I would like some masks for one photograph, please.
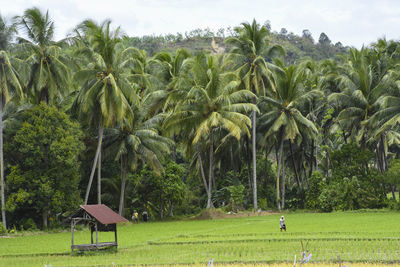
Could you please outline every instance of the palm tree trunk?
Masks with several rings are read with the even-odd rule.
[[[247,165],[247,173],[249,186],[248,195],[250,196],[252,193],[252,189],[251,174],[251,159],[249,145],[249,141],[247,135],[245,137],[246,151],[246,155],[247,161],[246,159]]]
[[[97,187],[97,193],[98,204],[101,204],[101,154],[102,156],[101,146],[100,149],[98,159],[98,161],[97,168],[98,166],[97,177],[98,182]]]
[[[380,138],[382,159],[383,171],[389,170],[388,169],[387,158],[385,148],[385,142],[383,134],[381,134]]]
[[[87,204],[90,191],[92,182],[94,177],[94,175],[96,168],[100,152],[102,143],[103,131],[104,130],[103,125],[99,123],[99,130],[98,143],[96,152],[95,157],[93,163],[92,169],[89,180],[88,186],[86,191],[84,204],[86,205]]]
[[[162,196],[162,194],[160,194],[160,219],[162,220],[164,216],[164,204]]]
[[[207,205],[207,210],[208,208],[212,208],[214,207],[211,199],[212,186],[212,182],[214,174],[213,165],[213,156],[214,151],[213,146],[213,130],[211,130],[210,133],[210,140],[209,159],[209,181],[208,185],[209,187],[208,192],[209,190]]]
[[[311,145],[311,163],[310,172],[311,170],[310,174],[310,178],[312,174],[315,170],[314,161],[315,163],[314,158],[314,148],[315,150],[314,140],[312,140]]]
[[[126,180],[126,167],[125,156],[124,158],[122,154],[121,156],[121,185],[120,196],[119,211],[119,215],[123,216],[122,215],[124,207],[124,199]]]
[[[282,187],[281,192],[282,190],[282,195],[281,200],[282,198],[281,208],[284,209],[285,205],[285,183],[286,185],[285,176],[285,162],[282,158],[281,166],[282,165],[281,171],[282,173],[282,181],[281,185]]]
[[[168,200],[169,206],[169,215],[167,216],[173,217],[173,204],[171,200]]]
[[[277,194],[277,205],[279,211],[281,209],[280,200],[281,202],[280,193],[280,175],[282,162],[283,146],[284,138],[283,131],[281,131],[281,139],[279,151],[278,167],[277,174],[276,186]]]
[[[396,187],[395,185],[391,185],[392,196],[393,196],[394,201],[396,201],[396,197],[395,193]]]
[[[207,194],[208,199],[211,199],[211,193],[209,191],[207,183],[205,176],[203,165],[203,164],[200,153],[199,151],[199,155],[198,157],[199,161],[199,165],[201,177]]]
[[[291,157],[292,163],[294,170],[295,174],[296,182],[299,187],[301,187],[300,182],[299,176],[296,165],[293,151],[292,144],[292,140],[289,140],[289,144],[291,153]]]
[[[252,146],[253,166],[253,206],[255,211],[258,210],[257,195],[257,181],[256,162],[256,111],[253,111],[252,122]],[[254,99],[253,102],[255,102]]]
[[[6,220],[5,205],[5,186],[4,171],[3,142],[3,98],[1,93],[0,96],[0,162],[1,188],[1,205],[2,217],[2,221],[4,228],[7,228]]]
[[[47,229],[48,225],[48,222],[47,217],[48,213],[46,209],[43,209],[42,212],[42,219],[43,229]]]

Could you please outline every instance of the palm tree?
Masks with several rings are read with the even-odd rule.
[[[74,107],[79,108],[80,114],[88,120],[91,125],[97,126],[98,132],[98,142],[94,160],[85,197],[85,204],[87,203],[92,182],[97,165],[98,168],[98,203],[101,204],[101,151],[104,127],[111,127],[126,120],[128,121],[132,120],[133,114],[131,108],[131,104],[136,104],[137,100],[137,96],[129,79],[129,70],[133,63],[133,59],[130,55],[133,49],[129,48],[125,49],[120,42],[121,41],[119,27],[114,32],[110,28],[111,21],[107,20],[99,25],[90,20],[86,20],[78,26],[77,31],[82,33],[83,38],[78,36],[77,38],[86,45],[82,46],[77,50],[78,54],[85,55],[90,63],[83,69],[77,72],[74,77],[82,86],[81,90],[75,100]]]
[[[1,13],[0,16],[0,50],[8,50],[8,49],[15,34],[17,33],[15,25],[9,25],[4,17],[1,16]]]
[[[10,100],[10,96],[22,96],[22,85],[21,87],[19,76],[11,60],[9,55],[6,50],[12,37],[15,32],[14,26],[7,26],[5,19],[0,16],[0,155],[1,195],[1,199],[2,221],[5,228],[7,227],[5,209],[5,189],[4,166],[3,143],[3,110],[6,103]]]
[[[28,39],[20,37],[18,39],[20,45],[17,50],[20,56],[24,58],[29,68],[29,72],[27,84],[28,96],[33,103],[37,104],[44,100],[46,104],[54,104],[55,100],[61,97],[65,94],[69,92],[70,70],[68,66],[69,60],[63,53],[61,46],[62,42],[54,42],[54,23],[49,16],[48,11],[44,14],[37,8],[32,8],[24,11],[24,14],[15,18],[17,23],[21,29],[25,31]]]
[[[163,90],[158,90],[153,93],[153,97],[155,100],[153,104],[161,108],[165,111],[171,108],[178,102],[183,99],[185,94],[184,90],[180,90],[182,83],[187,82],[186,78],[183,74],[185,63],[191,56],[189,52],[183,49],[177,49],[174,55],[172,56],[167,52],[159,52],[154,56],[154,60],[158,62],[162,67],[162,71],[160,75],[166,84],[166,88],[161,89]]]
[[[274,71],[274,78],[276,85],[276,91],[270,96],[263,98],[270,107],[269,111],[260,117],[261,124],[262,128],[268,129],[264,136],[264,141],[272,136],[276,136],[279,141],[279,153],[276,185],[277,195],[277,203],[278,209],[284,208],[285,200],[285,178],[282,170],[283,160],[283,148],[285,140],[289,140],[290,146],[297,137],[304,135],[308,135],[314,137],[318,131],[314,123],[301,114],[300,108],[303,103],[310,100],[316,96],[322,94],[317,90],[306,90],[303,86],[305,76],[304,69],[300,66],[292,65],[286,68],[280,60],[276,60],[276,64],[280,67]],[[282,179],[281,190],[280,189],[280,176]],[[282,197],[279,196],[282,190]]]
[[[268,86],[274,90],[274,86],[271,73],[271,64],[266,63],[266,57],[271,56],[276,52],[284,53],[283,49],[279,46],[268,47],[269,44],[267,38],[269,34],[269,30],[264,26],[260,26],[254,19],[252,24],[246,23],[242,23],[242,26],[235,29],[238,34],[238,36],[231,37],[226,40],[226,44],[234,46],[228,55],[228,59],[227,61],[230,66],[237,70],[241,79],[242,87],[256,94],[260,93],[261,90],[265,96],[266,87],[265,82],[266,80]],[[258,210],[257,195],[257,183],[256,160],[256,111],[253,109],[252,120],[252,149],[253,171],[253,200],[254,210]],[[256,95],[253,99],[253,104],[256,104]]]
[[[387,88],[387,83],[391,81],[385,78],[387,71],[378,69],[379,65],[374,65],[373,58],[373,51],[363,48],[359,51],[356,49],[351,49],[348,57],[342,68],[340,77],[339,75],[341,92],[331,94],[328,98],[329,101],[341,110],[337,119],[343,129],[348,133],[348,137],[353,137],[360,142],[362,148],[366,148],[366,144],[368,131],[368,125],[363,122],[369,119],[376,111],[377,106],[375,103],[381,94],[382,90]]]
[[[257,110],[256,105],[245,102],[245,100],[256,96],[248,90],[237,90],[239,83],[237,77],[234,73],[226,73],[222,72],[221,65],[219,58],[212,56],[207,56],[201,53],[198,56],[188,61],[189,67],[188,77],[190,77],[191,86],[188,90],[186,97],[176,108],[172,114],[166,120],[164,126],[167,131],[172,133],[183,132],[187,135],[189,145],[195,145],[201,142],[205,143],[208,142],[208,150],[209,182],[205,186],[208,197],[207,208],[212,207],[211,196],[211,185],[214,175],[214,135],[215,131],[220,130],[226,131],[239,140],[243,132],[249,135],[248,127],[251,123],[250,119],[243,113]],[[202,175],[204,172],[203,167],[201,169]]]
[[[149,166],[159,174],[164,170],[159,159],[163,157],[163,155],[168,155],[170,146],[172,145],[172,141],[168,138],[161,136],[158,129],[162,120],[165,116],[162,114],[155,115],[150,118],[146,117],[150,103],[147,103],[148,98],[142,99],[142,104],[137,106],[131,106],[134,114],[133,121],[126,125],[123,124],[116,128],[110,129],[109,130],[105,137],[105,146],[115,151],[116,156],[115,158],[121,162],[121,186],[119,208],[119,214],[122,215],[124,207],[126,176],[128,170],[134,171],[141,162]]]
[[[356,142],[360,143],[361,149],[366,149],[369,142],[376,147],[377,160],[379,168],[382,172],[387,169],[387,165],[384,133],[379,131],[380,135],[374,134],[374,129],[378,128],[375,121],[371,119],[378,110],[381,98],[384,92],[389,90],[393,85],[394,80],[391,71],[394,65],[391,55],[381,47],[368,49],[363,47],[361,50],[351,49],[347,60],[342,68],[340,77],[340,84],[341,92],[331,94],[328,99],[340,112],[337,119],[342,129],[348,133],[347,137],[353,138]]]

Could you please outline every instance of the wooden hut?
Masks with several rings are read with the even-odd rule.
[[[117,238],[117,223],[122,222],[127,222],[128,220],[124,218],[115,212],[105,205],[100,204],[98,205],[81,205],[79,210],[70,216],[71,222],[71,247],[72,253],[74,249],[79,250],[97,250],[100,248],[110,247],[113,246],[118,247]],[[88,223],[91,231],[91,244],[74,244],[74,228],[77,223]],[[98,232],[110,232],[114,230],[115,236],[115,242],[98,242]],[[94,243],[93,233],[95,233],[95,241]]]

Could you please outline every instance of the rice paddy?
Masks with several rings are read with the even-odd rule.
[[[279,218],[281,214],[226,219],[197,221],[193,220],[170,222],[158,222],[134,224],[129,223],[118,227],[119,250],[109,250],[71,254],[70,249],[71,235],[69,231],[58,233],[35,233],[28,235],[0,238],[0,266],[114,266],[147,265],[169,265],[178,264],[183,265],[206,266],[209,260],[213,258],[214,266],[258,266],[262,265],[281,266],[293,266],[295,256],[298,267],[303,249],[312,256],[309,262],[302,265],[315,266],[382,266],[400,266],[400,212],[368,212],[303,213],[291,213],[285,214],[288,232],[279,232]],[[90,243],[90,232],[85,230],[75,232],[75,240],[80,243]],[[100,241],[113,240],[113,233],[101,233]]]

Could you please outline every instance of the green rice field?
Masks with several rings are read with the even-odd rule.
[[[155,222],[135,224],[129,223],[118,226],[118,250],[108,250],[70,254],[71,233],[67,231],[58,233],[28,233],[0,238],[0,266],[111,266],[150,265],[169,265],[174,264],[206,266],[210,259],[214,259],[214,265],[243,264],[256,266],[260,264],[284,264],[281,266],[292,266],[296,255],[297,262],[301,255],[303,245],[312,256],[308,266],[321,266],[327,264],[338,266],[343,263],[347,266],[367,266],[374,264],[398,265],[400,261],[400,213],[385,211],[365,211],[359,212],[311,213],[285,213],[287,232],[279,232],[279,219],[282,214],[274,214],[263,216],[253,216],[212,220],[191,220],[168,222]],[[74,233],[75,243],[90,243],[90,231],[82,230]],[[100,233],[100,241],[113,241],[113,233]]]

